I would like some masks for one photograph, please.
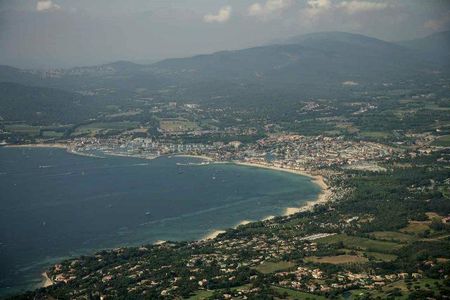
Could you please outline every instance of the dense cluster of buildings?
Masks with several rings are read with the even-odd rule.
[[[339,137],[328,137],[322,136],[310,137],[285,134],[263,138],[256,143],[246,144],[239,141],[202,143],[176,143],[145,138],[138,138],[130,139],[117,137],[104,139],[90,137],[78,138],[71,141],[70,148],[78,152],[90,153],[94,152],[118,155],[124,155],[148,158],[152,158],[163,155],[189,154],[205,156],[218,161],[244,161],[271,165],[271,166],[295,169],[313,169],[326,167],[365,164],[382,160],[388,160],[401,154],[401,151],[396,148],[377,143],[361,141],[352,141]]]

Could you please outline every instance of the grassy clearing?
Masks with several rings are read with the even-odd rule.
[[[286,288],[279,287],[273,286],[273,289],[284,296],[282,299],[288,299],[290,300],[299,299],[324,300],[327,298],[321,296],[307,293],[290,289]]]
[[[313,257],[309,257],[305,258],[305,261],[310,262],[317,263],[338,264],[350,264],[363,263],[368,262],[368,259],[364,257],[355,255],[337,255],[339,256],[335,256]]]
[[[369,138],[384,139],[390,138],[392,136],[389,132],[379,131],[363,131],[359,133],[359,135],[365,137]]]
[[[387,285],[382,288],[382,293],[378,292],[371,293],[375,297],[379,296],[382,297],[391,291],[396,288],[402,292],[402,296],[397,299],[407,299],[409,293],[417,288],[423,290],[427,290],[434,291],[436,283],[443,284],[441,280],[430,279],[425,277],[424,279],[420,279],[415,281],[411,281],[411,285],[410,283],[411,290],[408,289],[408,283],[404,280],[400,280]]]
[[[445,135],[436,139],[432,144],[434,146],[449,147],[450,145],[450,135]]]
[[[254,269],[262,273],[266,274],[282,270],[288,269],[295,266],[295,264],[291,262],[285,261],[281,261],[279,262],[265,262],[262,264],[255,267]]]
[[[386,299],[386,295],[393,291],[395,289],[399,289],[401,293],[401,296],[396,296],[395,299],[407,299],[411,291],[415,290],[415,286],[416,287],[422,290],[427,290],[434,291],[436,283],[443,284],[442,280],[437,280],[425,278],[416,281],[412,281],[410,286],[411,290],[408,289],[407,281],[406,283],[405,280],[401,280],[385,285],[387,286],[382,287],[381,291],[373,290],[366,290],[362,289],[352,290],[348,292],[349,294],[346,299],[366,299],[365,296],[368,299],[381,299]]]
[[[196,130],[200,129],[196,122],[194,122],[184,119],[163,119],[161,120],[160,121],[160,129],[164,132],[168,133],[185,132]]]
[[[410,235],[398,232],[384,231],[383,232],[379,231],[380,232],[374,232],[370,234],[371,237],[378,240],[389,241],[402,243],[406,243],[415,240],[415,237]]]
[[[200,300],[207,299],[213,295],[213,291],[205,290],[199,290],[201,291],[197,291],[194,295],[187,299],[192,300]]]
[[[367,251],[369,252],[364,252],[368,258],[374,259],[374,260],[378,261],[382,261],[387,262],[394,261],[397,257],[396,255],[383,253],[375,252],[371,252]]]
[[[73,134],[74,136],[83,135],[95,135],[99,133],[108,131],[109,130],[129,130],[135,128],[139,126],[139,122],[129,122],[125,121],[123,122],[97,122],[85,125],[80,126],[77,128]]]
[[[402,247],[402,245],[397,243],[384,241],[375,240],[353,236],[349,236],[345,234],[338,234],[340,235],[335,235],[316,240],[319,243],[335,243],[342,242],[345,248],[359,250],[373,251],[374,252],[389,253]]]
[[[400,232],[413,234],[417,235],[422,233],[426,231],[426,230],[430,230],[429,224],[427,222],[411,221],[410,221],[408,225],[400,230]]]
[[[424,107],[424,109],[439,111],[449,111],[450,109],[449,107],[437,106],[439,105],[433,104],[426,104]]]
[[[12,125],[5,125],[5,128],[6,130],[15,134],[28,135],[35,136],[39,136],[40,134],[41,127],[39,126],[34,126],[23,124],[14,124]]]
[[[44,130],[46,131],[42,131],[42,136],[46,138],[59,138],[64,136],[64,133],[62,132],[52,131]]]

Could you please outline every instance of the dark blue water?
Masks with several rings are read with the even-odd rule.
[[[60,149],[40,148],[0,148],[0,295],[33,287],[41,281],[40,274],[45,267],[63,258],[92,252],[98,249],[127,245],[135,245],[162,240],[181,240],[198,239],[215,229],[229,228],[244,220],[258,220],[270,215],[280,215],[287,206],[299,206],[303,202],[316,196],[320,190],[309,178],[282,172],[225,164],[217,164],[204,166],[178,165],[197,160],[190,158],[171,158],[163,157],[153,160],[147,160],[119,157],[108,157],[104,159],[77,156]]]

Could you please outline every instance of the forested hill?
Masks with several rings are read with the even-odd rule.
[[[295,37],[276,44],[234,51],[224,51],[206,55],[175,59],[167,59],[151,65],[142,65],[124,61],[97,66],[42,71],[34,70],[24,70],[0,65],[0,80],[3,90],[0,101],[5,104],[1,112],[5,120],[33,122],[52,122],[69,123],[85,120],[113,104],[120,107],[130,104],[134,106],[142,105],[139,99],[153,99],[160,102],[185,101],[218,105],[249,106],[264,106],[283,105],[310,98],[347,99],[357,90],[361,93],[382,89],[386,86],[396,86],[406,90],[418,82],[436,82],[438,76],[448,71],[442,63],[427,58],[415,43],[406,43],[399,45],[360,35],[338,32],[327,32]],[[441,52],[448,51],[448,45]],[[34,87],[20,87],[14,84]],[[23,109],[23,103],[29,104]]]
[[[287,40],[284,44],[271,45],[235,51],[225,51],[207,55],[201,55],[188,58],[165,60],[152,65],[153,70],[167,76],[175,76],[180,79],[193,81],[204,80],[236,80],[286,84],[326,82],[339,84],[347,80],[362,81],[396,80],[408,77],[412,74],[421,74],[437,67],[419,56],[416,51],[391,43],[360,35],[336,32],[305,35]]]
[[[299,84],[310,84],[312,89],[318,84],[340,84],[345,81],[376,82],[389,80],[396,81],[415,76],[426,75],[442,68],[436,62],[424,58],[413,43],[396,44],[360,35],[340,32],[327,32],[304,35],[292,38],[276,44],[234,51],[224,51],[211,54],[175,59],[168,59],[149,65],[142,65],[122,61],[106,65],[39,72],[24,71],[8,67],[0,67],[0,81],[14,82],[28,85],[49,86],[75,90],[98,87],[113,87],[125,90],[133,90],[137,88],[157,89],[172,86],[196,85],[201,86],[203,82],[222,82],[226,84],[247,83],[261,83],[270,87],[283,88]]]
[[[77,123],[95,116],[96,108],[96,103],[93,99],[69,92],[57,89],[25,86],[19,84],[2,82],[0,85],[0,117],[5,120],[16,121],[26,121],[31,124],[43,124],[47,125],[57,123]]]
[[[450,31],[444,31],[422,38],[406,41],[400,42],[399,44],[419,52],[425,57],[438,63],[445,66],[450,66]]]

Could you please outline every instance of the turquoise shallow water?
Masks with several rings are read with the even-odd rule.
[[[122,157],[92,158],[70,154],[61,149],[39,148],[0,148],[0,295],[30,288],[40,282],[40,274],[45,267],[63,258],[93,252],[99,249],[128,245],[137,245],[162,240],[186,240],[199,239],[214,230],[233,227],[243,220],[258,220],[270,215],[281,215],[285,207],[301,205],[305,201],[316,197],[320,190],[309,178],[283,172],[226,164],[214,164],[201,166],[184,164],[199,161],[192,158],[171,158],[163,157],[153,160],[146,160]]]

